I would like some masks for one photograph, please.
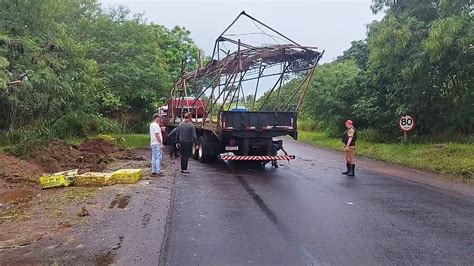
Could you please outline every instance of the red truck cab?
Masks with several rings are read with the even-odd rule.
[[[201,122],[204,117],[207,106],[206,101],[200,98],[197,99],[193,97],[184,97],[182,98],[173,98],[168,101],[168,105],[163,106],[159,108],[160,119],[159,124],[162,130],[163,141],[166,145],[167,141],[167,137],[169,132],[178,124],[183,120],[182,118],[185,113],[192,113],[192,122]]]
[[[198,122],[197,120],[201,119],[205,116],[205,112],[207,107],[206,101],[200,98],[188,97],[181,98],[173,98],[169,100],[168,105],[168,119],[175,119],[174,122],[179,123],[182,117],[186,113],[191,113],[192,115],[193,121]]]

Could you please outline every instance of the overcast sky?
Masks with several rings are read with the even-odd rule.
[[[101,0],[102,6],[107,7],[121,5],[128,7],[134,13],[144,13],[144,17],[149,21],[171,28],[177,25],[183,26],[191,31],[191,35],[199,47],[208,55],[212,54],[214,41],[239,13],[244,10],[249,14],[281,32],[302,45],[318,47],[326,52],[321,62],[330,62],[343,53],[350,45],[351,41],[365,38],[367,24],[374,20],[379,20],[381,15],[373,16],[370,8],[371,0],[348,0],[278,1],[256,0],[252,1],[232,0],[224,1],[142,0]],[[242,27],[243,31],[250,31],[249,28]]]

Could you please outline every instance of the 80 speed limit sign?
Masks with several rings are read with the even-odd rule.
[[[398,125],[401,130],[407,132],[414,130],[415,126],[415,120],[412,116],[408,115],[404,115],[399,118]]]

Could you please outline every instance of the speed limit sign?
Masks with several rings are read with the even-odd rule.
[[[405,132],[408,132],[414,130],[415,126],[415,120],[412,116],[408,115],[404,115],[399,118],[398,125],[401,130]]]

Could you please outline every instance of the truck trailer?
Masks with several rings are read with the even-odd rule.
[[[290,160],[296,158],[291,154],[278,155],[277,151],[282,148],[282,141],[273,138],[290,135],[294,140],[298,138],[297,124],[299,111],[302,105],[316,67],[324,52],[319,52],[316,47],[302,46],[243,11],[237,17],[216,40],[212,57],[208,64],[191,71],[183,71],[175,83],[168,106],[165,130],[170,131],[183,121],[184,114],[191,113],[193,122],[196,127],[198,142],[192,156],[201,162],[210,162],[219,157],[224,160],[258,161],[264,164],[281,160]],[[264,29],[282,40],[286,40],[286,44],[279,43],[272,45],[254,45],[240,39],[233,39],[237,34],[226,34],[239,19],[250,19],[260,29]],[[283,98],[279,93],[284,82],[296,78],[300,83],[295,87],[291,97]],[[267,87],[266,93],[257,101],[259,88],[271,84],[264,79],[271,80],[272,87]],[[245,97],[245,89],[249,89],[249,84],[255,88],[251,97]],[[273,104],[269,104],[269,97],[273,97]],[[229,47],[235,48],[232,53]]]

